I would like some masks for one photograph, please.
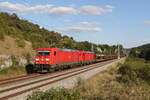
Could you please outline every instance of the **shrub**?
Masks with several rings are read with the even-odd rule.
[[[150,65],[145,63],[145,61],[141,59],[130,58],[128,59],[127,59],[125,64],[124,64],[118,69],[118,73],[121,74],[121,77],[118,78],[120,82],[121,81],[125,82],[128,81],[133,81],[135,82],[139,79],[141,79],[149,83],[150,81]]]
[[[143,68],[139,70],[140,74],[140,78],[141,78],[149,83],[150,83],[150,65],[146,66],[143,67]]]
[[[15,66],[19,65],[19,63],[17,59],[13,54],[11,57],[11,58],[13,65],[11,66]]]
[[[44,92],[40,91],[33,92],[33,94],[28,96],[27,99],[28,100],[82,100],[82,98],[80,94],[81,93],[75,92],[70,92],[69,90],[62,88],[60,89],[51,89],[49,90]]]
[[[0,40],[4,40],[4,33],[0,32]]]
[[[132,69],[131,65],[127,64],[122,65],[118,70],[118,73],[122,75],[123,76],[119,79],[124,82],[126,81],[130,81],[129,80],[135,81],[137,77],[137,74],[135,70],[133,69]]]
[[[25,69],[25,67],[21,66],[11,66],[9,67],[0,69],[0,79],[2,77],[3,78],[7,78],[14,77],[19,75],[23,75],[26,74]]]
[[[27,53],[24,53],[24,56],[27,61],[28,65],[30,62],[31,64],[32,56],[29,52],[25,52]]]
[[[0,69],[0,74],[6,74],[7,72],[7,68],[3,69]]]
[[[17,43],[18,43],[18,47],[24,48],[25,46],[25,42],[22,40],[18,40]]]

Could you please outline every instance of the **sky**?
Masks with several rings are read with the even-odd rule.
[[[122,44],[125,48],[129,48],[138,46],[143,44],[150,43],[150,12],[149,14],[150,8],[150,0],[0,0],[0,12],[4,12],[15,13],[22,19],[28,20],[33,23],[45,28],[49,30],[53,30],[59,32],[63,35],[67,35],[73,37],[75,40],[80,41],[87,41],[99,44],[107,44],[111,45]]]

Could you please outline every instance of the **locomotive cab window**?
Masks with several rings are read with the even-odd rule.
[[[42,56],[46,56],[50,55],[50,51],[42,50],[44,51],[39,51],[38,50],[37,55]]]
[[[54,56],[56,56],[56,51],[54,51]]]

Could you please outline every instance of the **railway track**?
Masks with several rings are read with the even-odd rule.
[[[0,80],[0,85],[3,85],[12,83],[18,81],[26,80],[27,79],[37,77],[42,75],[39,74],[33,74],[29,75],[24,75],[16,77],[6,79]]]
[[[45,74],[30,74],[30,75],[21,75],[22,76],[12,77],[12,78],[2,79],[2,80],[0,80],[0,85],[10,84],[15,82],[19,82],[19,81],[25,81],[25,80],[31,79],[36,77],[41,77],[44,76]],[[108,61],[106,59],[102,59],[97,61],[97,64],[98,62]],[[54,73],[59,73],[62,72],[63,70],[58,71]],[[70,70],[70,69],[66,69],[66,70]],[[72,68],[72,69],[75,69],[75,68]],[[77,67],[76,67],[77,68]]]
[[[112,61],[101,62],[103,63],[98,63],[86,66],[80,67],[75,68],[63,71],[55,72],[57,73],[45,74],[34,74],[32,75],[13,78],[9,80],[9,79],[4,80],[0,80],[0,87],[3,87],[1,88],[0,89],[0,100],[3,100],[11,98],[16,96],[30,91],[33,90],[37,89],[50,84],[63,80],[76,75],[83,73],[88,71],[102,66],[109,63],[113,62],[115,60],[110,60]],[[37,78],[38,79],[33,79],[33,78]],[[21,82],[22,81],[24,80],[24,82]],[[19,80],[20,82],[18,82]],[[14,83],[16,84],[13,84]]]

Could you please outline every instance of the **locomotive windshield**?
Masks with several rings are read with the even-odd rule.
[[[37,55],[42,56],[46,56],[50,54],[50,51],[42,50],[44,51],[39,51],[38,50]]]

